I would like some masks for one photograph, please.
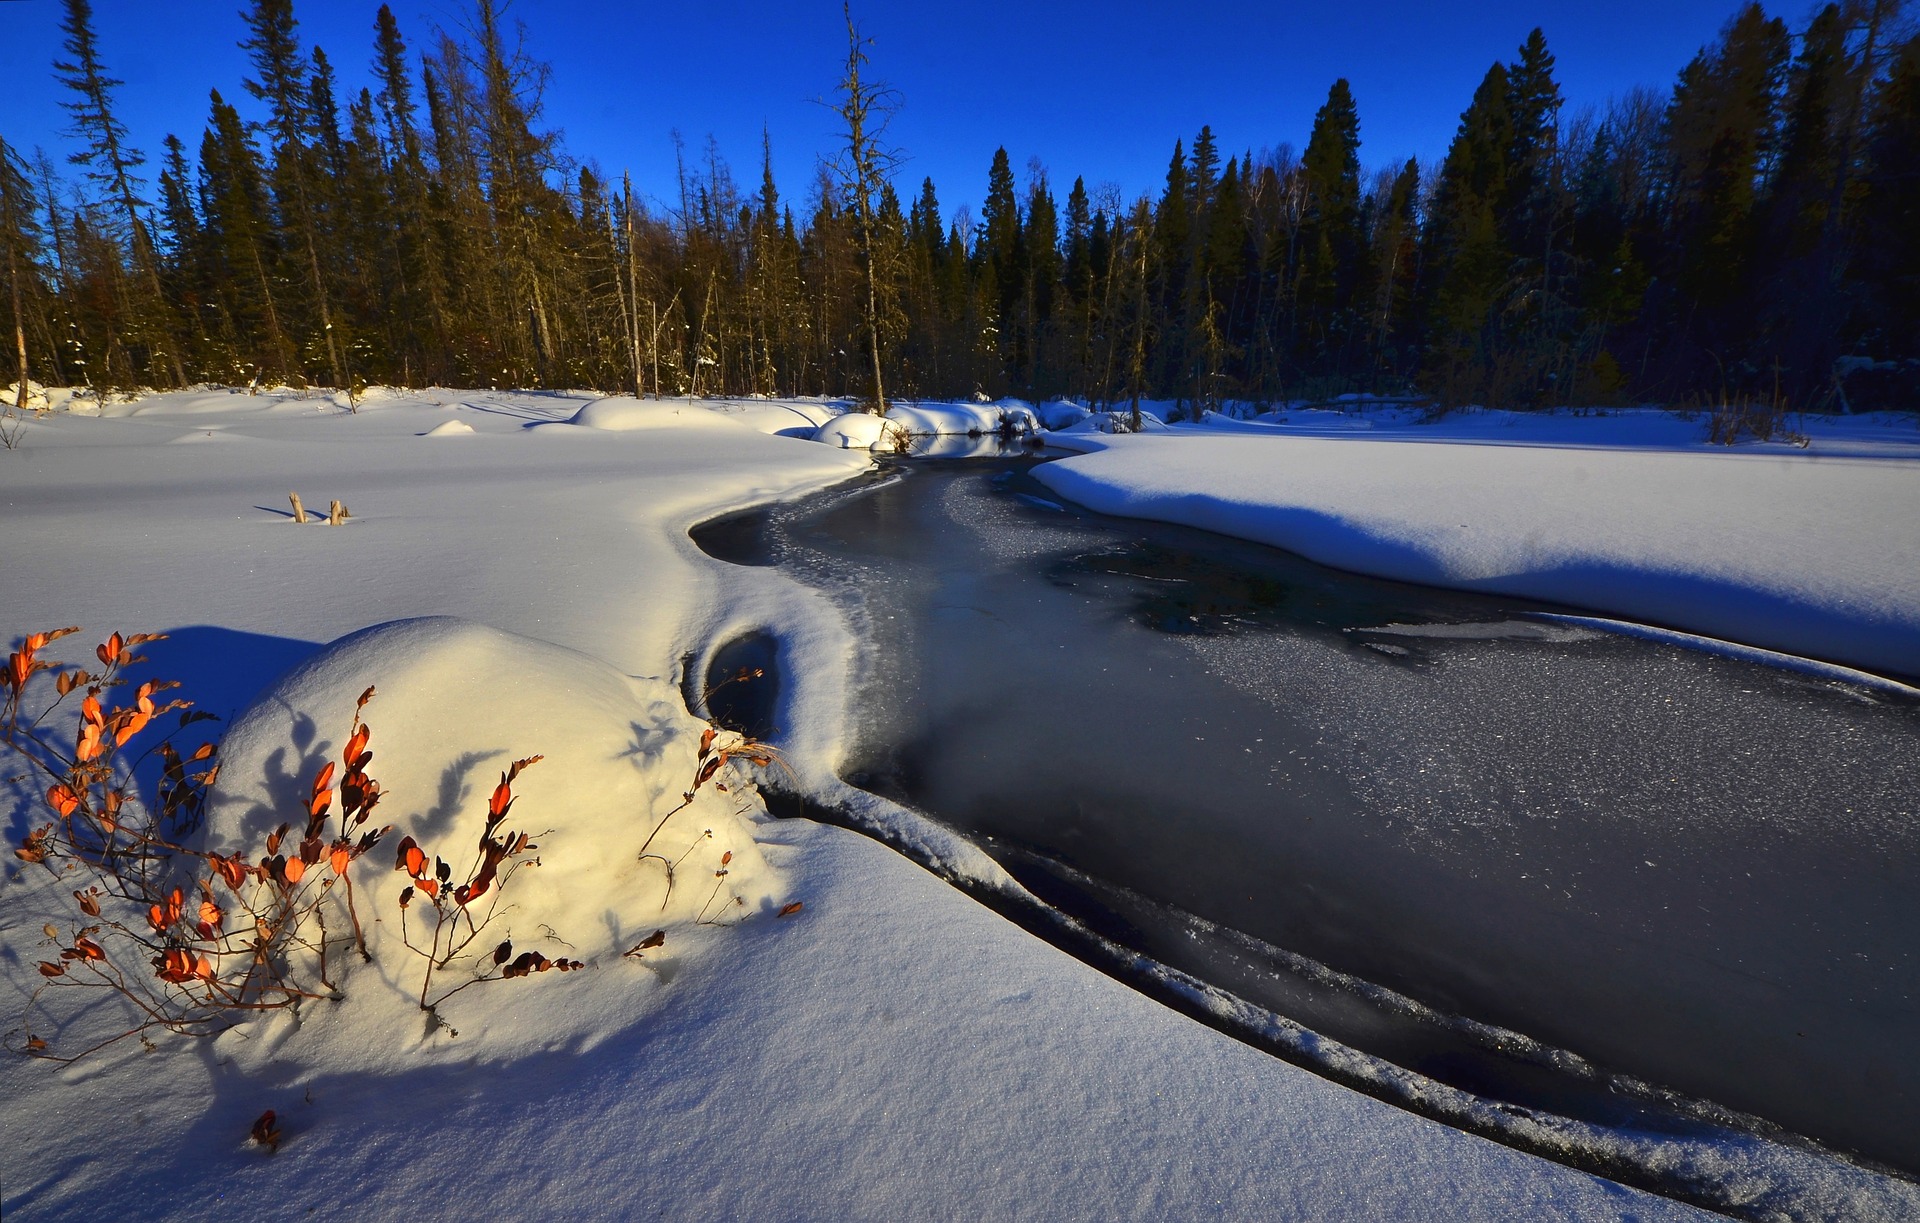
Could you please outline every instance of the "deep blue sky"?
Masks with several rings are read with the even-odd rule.
[[[903,196],[931,174],[947,209],[979,202],[993,149],[1004,143],[1023,182],[1029,157],[1042,159],[1062,196],[1077,173],[1132,195],[1158,189],[1174,142],[1211,123],[1225,155],[1287,143],[1303,148],[1313,116],[1335,77],[1351,80],[1361,116],[1362,159],[1369,167],[1441,156],[1478,79],[1495,59],[1509,60],[1533,25],[1545,28],[1570,111],[1644,83],[1665,92],[1684,63],[1732,14],[1738,0],[1500,0],[1458,4],[1412,0],[1304,4],[1273,0],[1207,3],[980,0],[948,5],[865,1],[854,13],[873,40],[874,69],[905,97],[891,136],[911,157],[900,173]],[[831,94],[846,47],[838,0],[712,0],[708,4],[627,0],[517,0],[509,14],[526,23],[530,52],[553,66],[544,121],[564,131],[569,151],[615,175],[630,168],[640,189],[663,201],[674,197],[673,129],[680,129],[695,160],[712,133],[744,189],[757,187],[761,125],[771,130],[779,186],[789,202],[804,198],[817,155],[832,145],[833,117],[811,100]],[[242,90],[240,0],[96,0],[96,24],[108,68],[126,82],[118,96],[120,114],[152,161],[170,130],[197,149],[211,86],[254,113]],[[0,0],[0,130],[11,142],[64,155],[70,146],[48,66],[60,48],[58,0]],[[302,39],[325,47],[342,78],[342,104],[366,82],[376,1],[297,0]],[[425,45],[435,24],[458,26],[463,0],[389,0],[411,45]],[[1797,7],[1779,10],[1798,28],[1807,14]]]

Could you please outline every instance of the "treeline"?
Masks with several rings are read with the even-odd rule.
[[[1345,80],[1334,82],[1303,149],[1225,155],[1208,128],[1173,151],[1163,191],[1129,203],[1074,182],[1063,198],[1037,164],[1019,182],[1004,149],[993,158],[980,217],[946,214],[929,179],[906,199],[884,189],[868,237],[825,167],[796,204],[777,188],[766,157],[757,190],[740,188],[716,148],[681,169],[679,199],[654,208],[540,131],[541,66],[522,55],[494,0],[476,0],[465,34],[411,47],[385,5],[373,21],[373,87],[341,102],[326,53],[301,47],[291,0],[253,0],[242,15],[253,74],[242,85],[266,116],[251,124],[216,90],[196,150],[168,136],[152,179],[114,111],[114,80],[99,59],[88,0],[66,0],[64,57],[53,67],[71,112],[73,181],[50,158],[0,144],[0,233],[17,357],[42,382],[126,386],[250,381],[594,387],[665,393],[865,394],[874,379],[867,348],[875,316],[889,393],[1172,398],[1191,406],[1372,391],[1514,407],[1770,395],[1810,409],[1837,404],[1836,365],[1920,360],[1920,43],[1897,0],[1842,0],[1797,32],[1751,3],[1687,66],[1669,95],[1633,91],[1598,113],[1567,116],[1541,32],[1485,74],[1443,162],[1362,173],[1359,110]],[[877,310],[865,298],[868,258],[878,279]]]

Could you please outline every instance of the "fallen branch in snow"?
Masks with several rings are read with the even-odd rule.
[[[344,525],[347,519],[351,517],[350,512],[341,500],[334,499],[330,501],[328,513],[324,520],[327,525],[335,526]],[[297,524],[305,524],[309,521],[308,514],[298,493],[293,491],[290,495],[293,521]]]

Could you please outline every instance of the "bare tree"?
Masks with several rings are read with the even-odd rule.
[[[862,76],[869,61],[866,50],[873,40],[863,37],[851,16],[850,5],[843,5],[849,44],[844,74],[839,84],[840,98],[834,109],[843,122],[844,145],[836,164],[840,185],[854,213],[864,281],[864,314],[872,372],[872,411],[884,415],[887,410],[882,377],[883,316],[880,289],[882,251],[876,221],[879,200],[902,153],[884,143],[885,130],[900,105],[900,95],[888,85]]]

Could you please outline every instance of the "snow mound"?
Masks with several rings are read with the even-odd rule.
[[[980,403],[893,403],[888,416],[908,432],[917,436],[991,433],[1005,429],[1026,433],[1038,431],[1041,423],[1032,408],[1019,401],[1004,400]]]
[[[761,398],[707,400],[704,406],[710,411],[762,433],[811,440],[817,428],[833,418],[839,409],[824,400],[769,400]]]
[[[1091,411],[1079,404],[1065,399],[1046,402],[1037,409],[1036,414],[1041,424],[1050,431],[1068,428],[1085,420],[1091,415]]]
[[[19,384],[17,379],[11,383],[0,387],[0,403],[9,406],[24,406],[30,408],[43,408],[48,406],[47,389],[41,384],[30,379],[27,382],[26,401],[24,405],[19,404]]]
[[[1060,428],[1057,432],[1068,434],[1122,434],[1131,432],[1131,408],[1090,413],[1082,420]],[[1143,406],[1140,412],[1142,433],[1170,431],[1171,427],[1158,415]]]
[[[828,421],[815,431],[814,440],[843,449],[872,449],[891,450],[896,448],[905,431],[894,419],[880,417],[864,412],[847,412]]]
[[[695,400],[644,400],[629,396],[615,396],[589,403],[577,411],[568,422],[574,425],[616,432],[685,427],[734,428],[740,427],[725,415],[711,410]]]
[[[470,424],[460,420],[448,420],[434,427],[419,436],[437,438],[469,436],[475,435],[476,432]]]
[[[522,867],[503,888],[505,904],[476,946],[511,938],[516,949],[587,961],[590,972],[484,984],[448,1003],[442,1015],[466,1037],[491,1031],[511,1045],[532,1031],[543,1041],[605,1029],[604,1019],[579,1014],[580,977],[606,977],[586,994],[634,982],[623,954],[654,932],[721,915],[735,918],[770,907],[779,881],[758,850],[739,784],[722,793],[710,782],[687,804],[704,724],[687,715],[675,689],[662,679],[633,679],[582,653],[458,619],[438,617],[390,622],[340,639],[281,680],[235,721],[224,743],[222,773],[209,809],[208,848],[258,857],[268,833],[303,814],[312,776],[343,749],[359,693],[377,684],[377,695],[364,710],[373,758],[367,770],[384,791],[374,819],[394,829],[354,867],[354,889],[373,962],[339,952],[346,1028],[417,1033],[421,959],[403,944],[398,895],[411,881],[391,866],[405,835],[464,873],[475,856],[493,786],[516,758],[545,755],[514,783],[515,800],[505,827],[531,833],[539,863]],[[416,943],[432,911],[417,897],[408,919]],[[639,853],[651,836],[650,851],[679,862],[670,888],[665,863]]]

